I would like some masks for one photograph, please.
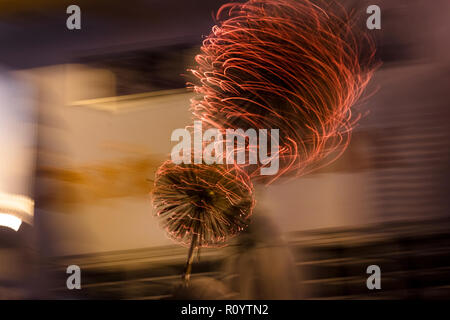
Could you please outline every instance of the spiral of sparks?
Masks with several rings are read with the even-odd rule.
[[[186,245],[190,245],[195,234],[195,247],[215,246],[219,245],[245,228],[248,224],[255,203],[253,197],[253,186],[248,175],[237,166],[231,165],[183,164],[178,165],[168,160],[157,170],[153,193],[153,205],[164,226],[171,238]]]
[[[214,26],[211,33],[203,42],[200,54],[196,56],[197,67],[190,70],[196,80],[191,85],[199,96],[191,101],[191,109],[195,119],[203,121],[204,125],[222,130],[229,129],[280,129],[280,169],[277,175],[271,178],[270,182],[284,174],[291,173],[297,176],[305,174],[334,160],[344,151],[349,142],[351,130],[360,117],[352,108],[363,92],[375,69],[373,42],[361,31],[357,30],[343,8],[318,1],[300,0],[251,0],[245,3],[234,3],[222,6],[217,15],[218,25]],[[253,179],[261,178],[258,168],[248,166],[247,170]],[[248,150],[254,150],[259,146],[248,146]]]

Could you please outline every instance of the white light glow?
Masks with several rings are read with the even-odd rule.
[[[22,220],[13,215],[4,213],[0,213],[0,226],[4,226],[13,229],[14,231],[18,231],[22,223]]]

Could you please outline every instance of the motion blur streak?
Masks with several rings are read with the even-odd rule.
[[[191,71],[199,81],[193,88],[202,98],[192,100],[192,112],[196,118],[203,121],[209,126],[224,130],[229,128],[256,129],[274,128],[280,130],[280,172],[269,180],[270,183],[284,174],[291,172],[299,177],[338,158],[348,145],[351,131],[359,118],[353,107],[371,78],[375,69],[374,56],[375,50],[374,43],[365,32],[355,28],[358,17],[347,13],[345,9],[336,3],[285,0],[251,0],[242,4],[233,3],[225,5],[216,13],[219,24],[213,27],[211,35],[203,41],[202,52],[195,58],[199,66]],[[257,169],[251,168],[253,179],[261,178]],[[248,146],[254,150],[259,146]]]

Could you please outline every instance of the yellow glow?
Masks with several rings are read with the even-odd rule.
[[[0,213],[0,226],[4,226],[13,229],[14,231],[18,231],[22,223],[22,220],[18,218],[13,215],[4,213]]]
[[[29,198],[25,196],[9,194],[8,193],[0,192],[0,210],[8,212],[10,211],[17,212],[25,213],[33,217],[34,207],[34,201]]]

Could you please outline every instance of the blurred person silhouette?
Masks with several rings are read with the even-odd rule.
[[[253,214],[251,223],[244,233],[238,236],[237,241],[237,251],[227,258],[224,267],[224,271],[226,275],[225,281],[233,291],[238,293],[238,299],[298,299],[299,297],[297,268],[293,257],[286,243],[283,239],[281,233],[271,218],[263,214],[262,209],[256,209]]]
[[[200,278],[191,279],[188,286],[182,285],[176,288],[173,294],[172,299],[177,300],[215,300],[230,299],[232,294],[227,286],[222,282],[214,278],[210,277],[198,277]]]

